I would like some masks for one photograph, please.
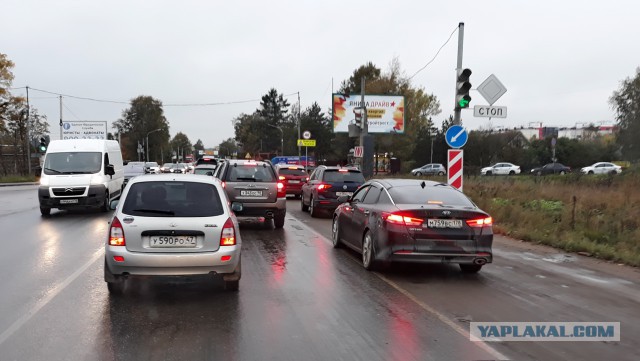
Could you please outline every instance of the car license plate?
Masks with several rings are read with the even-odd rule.
[[[288,183],[293,184],[298,184],[301,182],[298,180],[289,180]]]
[[[78,199],[61,199],[60,202],[60,204],[76,204],[78,203]]]
[[[240,196],[248,196],[261,197],[262,195],[262,191],[252,190],[241,190],[240,194],[242,195]]]
[[[428,227],[431,228],[462,228],[462,220],[440,219],[428,219]]]
[[[150,247],[157,248],[174,248],[195,247],[197,238],[196,236],[150,236]]]
[[[336,192],[336,196],[340,197],[341,196],[351,196],[352,194],[352,192]]]

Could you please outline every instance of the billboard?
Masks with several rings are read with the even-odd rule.
[[[100,139],[107,140],[107,121],[67,121],[62,123],[62,139]]]
[[[405,128],[404,113],[404,97],[393,95],[365,95],[365,104],[367,109],[368,127],[368,133],[404,133]],[[333,124],[334,132],[348,132],[348,125],[354,123],[355,119],[354,109],[361,106],[361,95],[355,95],[333,94],[332,107]]]

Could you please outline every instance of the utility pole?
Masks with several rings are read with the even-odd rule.
[[[26,143],[25,141],[27,148],[27,164],[28,168],[27,175],[31,175],[31,164],[30,145],[31,141],[30,132],[30,115],[29,94],[29,88],[30,87],[26,86],[26,93],[27,109],[26,130]]]
[[[300,95],[298,91],[298,121],[297,123],[298,127],[297,132],[298,130],[298,135],[297,139],[301,139],[301,119],[300,114],[301,110]],[[301,161],[300,156],[301,158],[301,147],[302,146],[298,145],[298,160]]]
[[[60,138],[62,141],[63,137],[63,110],[62,95],[59,96],[60,112],[60,120],[59,124],[60,130]]]
[[[360,146],[364,146],[364,139],[368,132],[367,113],[367,111],[365,101],[365,86],[366,78],[363,76],[361,79],[361,97],[362,119],[362,128],[361,128],[359,144]]]
[[[456,85],[457,83],[459,74],[462,69],[463,52],[464,30],[464,22],[460,22],[458,32],[458,52],[457,56],[456,77]],[[454,124],[458,126],[461,122],[461,109],[456,102],[454,110]],[[454,99],[457,99],[457,93],[458,89],[455,89],[456,93]]]

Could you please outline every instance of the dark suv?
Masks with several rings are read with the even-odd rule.
[[[267,162],[247,160],[229,160],[220,164],[216,171],[215,176],[220,179],[228,197],[238,218],[247,217],[263,217],[268,220],[273,219],[276,229],[284,226],[286,211],[286,190],[284,182],[279,181],[273,166]]]
[[[338,167],[330,166],[318,166],[309,177],[309,181],[302,186],[301,203],[301,207],[303,211],[309,211],[312,217],[316,217],[321,209],[333,212],[339,205],[338,197],[343,196],[351,196],[355,190],[365,182],[364,176],[361,171],[355,168]]]

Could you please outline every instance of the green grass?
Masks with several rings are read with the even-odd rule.
[[[0,176],[0,183],[12,183],[31,182],[36,182],[37,178],[34,176],[24,176],[14,175],[11,175],[7,176]]]
[[[570,252],[587,252],[595,257],[640,267],[640,174],[636,171],[614,176],[587,176],[576,174],[565,176],[543,177],[474,177],[464,178],[464,192],[493,217],[496,232],[528,241],[553,246]]]

